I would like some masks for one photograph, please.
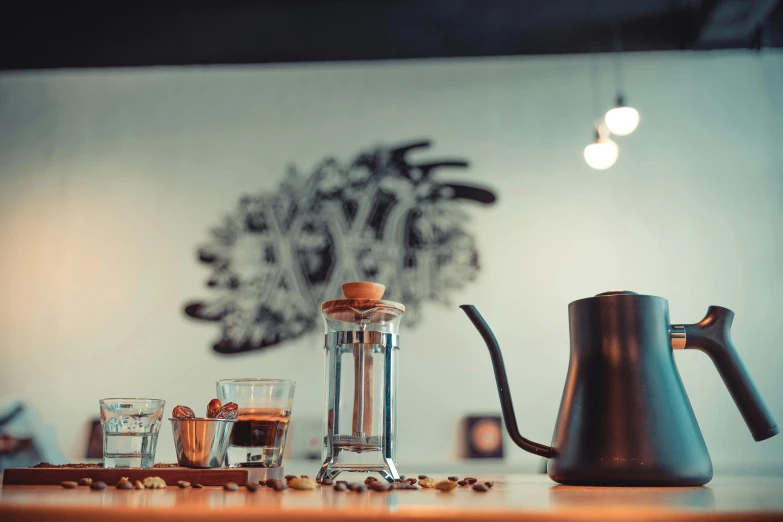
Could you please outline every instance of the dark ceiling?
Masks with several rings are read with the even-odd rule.
[[[30,1],[3,2],[0,8],[0,70],[76,67],[118,67],[164,65],[269,63],[582,53],[618,49],[629,51],[783,47],[783,8],[779,0],[378,0],[177,1],[88,3],[75,1],[46,2]]]

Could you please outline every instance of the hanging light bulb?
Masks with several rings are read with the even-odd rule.
[[[595,137],[595,141],[584,148],[584,159],[591,168],[598,170],[604,170],[610,168],[617,161],[619,154],[619,149],[616,143],[604,135],[596,128]]]
[[[618,95],[616,107],[607,112],[604,119],[607,127],[611,133],[620,136],[625,136],[631,134],[638,126],[640,118],[638,111],[632,107],[625,106],[623,95]]]

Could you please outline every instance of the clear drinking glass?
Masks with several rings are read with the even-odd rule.
[[[281,467],[296,382],[288,380],[256,378],[258,379],[227,379],[217,381],[217,397],[222,403],[233,402],[238,405],[238,415],[230,439],[227,458],[230,467]]]
[[[149,468],[154,464],[157,441],[165,404],[165,400],[138,398],[107,398],[99,401],[103,434],[103,463],[105,468]]]

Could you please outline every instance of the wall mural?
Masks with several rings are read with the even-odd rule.
[[[223,336],[212,346],[217,353],[230,354],[263,349],[321,329],[320,302],[340,297],[342,282],[364,280],[383,282],[388,288],[384,298],[406,304],[406,325],[413,326],[419,320],[424,300],[450,304],[449,294],[476,278],[480,264],[475,239],[463,228],[468,220],[464,201],[472,201],[487,205],[494,203],[495,195],[485,188],[443,180],[442,168],[467,168],[468,162],[460,160],[414,162],[409,157],[414,150],[429,147],[430,141],[418,141],[394,147],[380,146],[361,152],[348,163],[327,157],[307,176],[291,167],[276,192],[243,195],[236,209],[210,231],[210,239],[198,249],[198,258],[212,270],[207,282],[211,298],[186,303],[185,313],[196,320],[220,322]]]

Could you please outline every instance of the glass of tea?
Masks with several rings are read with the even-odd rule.
[[[268,468],[281,466],[296,382],[290,380],[255,378],[227,379],[217,381],[217,398],[224,404],[232,401],[238,405],[237,419],[231,434],[227,456],[229,467],[261,467]]]

